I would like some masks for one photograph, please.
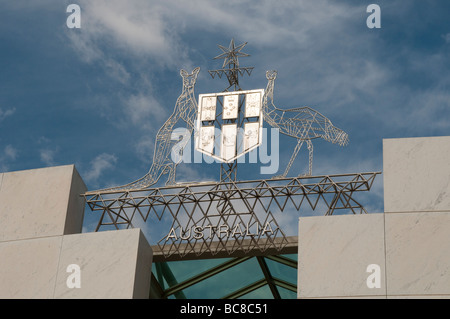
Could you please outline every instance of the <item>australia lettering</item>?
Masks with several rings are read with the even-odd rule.
[[[215,237],[220,238],[240,238],[257,236],[257,237],[273,235],[279,227],[273,228],[269,221],[263,225],[256,223],[248,223],[244,224],[239,222],[235,225],[230,227],[229,225],[225,224],[215,225],[217,226],[210,225],[204,226],[180,227],[176,229],[172,227],[165,237],[165,241],[171,240],[174,241],[185,241],[205,239],[211,239]]]

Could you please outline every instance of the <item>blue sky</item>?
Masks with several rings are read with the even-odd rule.
[[[344,148],[322,141],[315,142],[313,174],[331,174],[382,171],[382,138],[450,135],[450,21],[450,4],[447,0],[371,1],[318,0],[272,1],[207,1],[87,0],[67,1],[45,0],[27,1],[18,0],[0,2],[0,54],[2,69],[0,75],[0,171],[5,172],[74,163],[90,190],[128,183],[144,175],[151,165],[155,134],[171,113],[182,86],[179,70],[201,67],[195,94],[222,91],[226,86],[225,80],[211,79],[206,70],[221,68],[221,62],[211,59],[221,53],[216,44],[227,46],[233,37],[237,44],[249,42],[243,51],[252,56],[240,60],[241,65],[254,67],[253,76],[241,79],[242,89],[257,89],[266,87],[265,70],[276,69],[275,102],[279,108],[310,106],[326,116],[337,126],[349,134],[350,144]],[[218,180],[220,165],[186,164],[179,166],[178,177],[179,181]],[[376,2],[381,8],[382,29],[370,29],[366,26],[367,6]],[[68,29],[66,8],[71,2],[81,6],[81,29]],[[280,141],[280,174],[287,162],[294,141],[283,136]],[[383,211],[382,177],[374,187],[370,211]],[[262,178],[255,164],[246,164],[239,171],[239,178]],[[306,153],[301,153],[292,169],[291,175],[306,171]]]

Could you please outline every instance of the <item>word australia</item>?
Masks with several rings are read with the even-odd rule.
[[[194,239],[198,240],[201,239],[211,239],[215,237],[222,238],[228,238],[251,237],[255,236],[257,237],[273,235],[278,228],[277,226],[274,230],[268,221],[263,225],[256,223],[245,223],[238,222],[236,225],[231,227],[227,224],[200,226],[184,227],[171,228],[165,239],[166,241],[170,240],[174,241],[183,240],[188,241]]]

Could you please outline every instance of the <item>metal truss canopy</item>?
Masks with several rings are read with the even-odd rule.
[[[118,229],[135,227],[132,223],[147,222],[151,216],[160,221],[167,215],[173,220],[171,230],[181,236],[164,237],[157,243],[166,258],[176,255],[180,258],[193,253],[197,256],[204,254],[216,255],[226,253],[231,256],[237,251],[244,253],[257,250],[263,253],[269,250],[281,251],[289,242],[284,232],[273,216],[275,212],[290,213],[294,210],[308,209],[313,210],[320,209],[324,215],[331,215],[337,212],[359,214],[368,213],[355,198],[355,193],[370,190],[379,171],[374,173],[363,173],[285,178],[245,181],[212,182],[179,184],[172,186],[121,191],[97,192],[88,192],[84,195],[91,210],[101,212],[96,231],[112,226]],[[187,229],[212,227],[208,225],[224,225],[222,229],[210,231],[209,235],[192,237],[187,240]],[[244,225],[262,230],[261,225],[272,231],[246,234],[241,233],[230,235],[232,229],[236,229]]]
[[[223,291],[211,294],[206,292],[209,297],[225,299],[236,299],[247,295],[267,285],[268,293],[264,294],[266,298],[282,299],[280,291],[284,289],[296,295],[297,291],[296,276],[289,276],[293,269],[296,274],[297,266],[296,256],[288,255],[274,255],[272,256],[247,256],[231,258],[225,258],[223,262],[198,272],[192,270],[195,265],[189,266],[189,262],[182,265],[183,269],[191,269],[194,273],[194,275],[188,278],[183,278],[179,282],[176,274],[171,267],[177,266],[165,261],[156,262],[152,274],[150,298],[155,299],[162,299],[171,298],[184,299],[193,297],[191,289],[197,285],[201,285],[205,286],[210,278],[215,277],[214,283],[224,285],[223,280],[227,281],[226,286],[228,291]],[[231,273],[245,273],[251,265],[252,273],[244,283],[238,278],[233,277]]]

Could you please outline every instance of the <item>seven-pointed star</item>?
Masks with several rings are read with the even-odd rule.
[[[230,43],[228,48],[225,47],[221,45],[217,46],[224,52],[213,59],[224,59],[223,67],[221,68],[225,68],[228,65],[234,64],[234,68],[239,68],[238,56],[239,57],[247,57],[251,55],[241,52],[240,52],[245,46],[248,43],[246,42],[236,47],[234,42],[233,38]]]

